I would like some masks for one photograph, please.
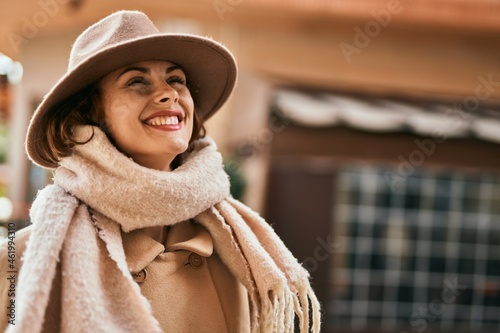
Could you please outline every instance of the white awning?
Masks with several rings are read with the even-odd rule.
[[[276,91],[275,98],[276,106],[293,122],[302,126],[317,127],[345,126],[360,130],[376,132],[387,132],[408,131],[424,136],[438,136],[442,138],[457,138],[474,137],[500,144],[500,110],[488,109],[471,112],[446,104],[419,104],[385,99],[356,97],[338,94],[316,94],[286,89]]]

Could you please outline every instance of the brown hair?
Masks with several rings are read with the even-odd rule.
[[[46,140],[33,143],[34,149],[40,158],[52,164],[56,164],[63,158],[72,154],[72,150],[75,145],[85,144],[92,139],[92,135],[88,140],[81,142],[76,140],[73,136],[73,130],[76,126],[83,125],[91,125],[100,127],[107,135],[111,142],[113,142],[106,127],[99,89],[99,83],[96,82],[58,104],[48,114],[47,118],[42,121],[42,125],[46,128]],[[196,111],[196,100],[195,103],[195,110],[193,118],[193,130],[188,151],[192,149],[192,142],[205,136],[206,131],[202,120]],[[181,163],[180,156],[174,160],[173,164],[177,166]]]

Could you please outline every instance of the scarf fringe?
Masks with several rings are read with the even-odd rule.
[[[238,201],[232,198],[225,199],[242,219],[251,228],[251,232],[257,236],[259,242],[269,254],[272,258],[275,264],[279,267],[279,271],[285,273],[287,284],[287,288],[293,296],[293,301],[291,301],[295,313],[299,319],[300,333],[307,333],[311,328],[311,332],[320,333],[321,319],[320,304],[309,283],[309,273],[298,262],[272,228],[260,215]],[[292,333],[293,331],[293,317],[292,319]],[[309,320],[312,319],[312,328]],[[312,311],[312,317],[310,311],[310,307]]]
[[[284,289],[277,293],[270,292],[264,304],[262,312],[261,321],[258,326],[253,332],[266,333],[266,332],[285,333],[293,333],[294,327],[293,318],[294,320],[293,311],[293,307],[290,306],[291,302],[291,297],[286,297]]]
[[[306,333],[310,331],[316,333],[320,333],[321,317],[320,304],[315,294],[310,286],[304,286],[298,294],[294,299],[295,310],[298,314],[299,320],[300,332]],[[312,326],[310,326],[310,319],[312,319]],[[312,313],[308,312],[311,307]]]
[[[257,288],[249,289],[251,299],[257,298],[260,302],[253,302],[254,306],[259,303],[261,308],[253,306],[252,320],[253,332],[262,332],[293,333],[295,314],[299,317],[300,333],[306,333],[310,330],[315,333],[319,333],[320,327],[320,305],[310,285],[308,272],[300,265],[267,223],[261,217],[232,198],[228,198],[215,205],[211,213],[211,218],[195,219],[208,229],[217,224],[222,224],[223,228],[232,228],[232,234],[238,243],[261,244],[257,247],[249,248],[242,247],[242,251],[246,266],[250,271],[251,281],[244,282],[245,285],[256,285]],[[225,256],[227,248],[219,248],[217,250],[221,258],[232,272],[236,269],[230,260]],[[266,248],[262,244],[269,241],[276,242]],[[287,265],[279,264],[279,260],[288,260]],[[312,309],[312,328],[310,321],[310,305]],[[295,273],[290,273],[282,269],[294,270]],[[272,279],[266,279],[266,274]],[[254,321],[257,315],[258,321]]]

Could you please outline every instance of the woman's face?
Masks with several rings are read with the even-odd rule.
[[[180,67],[171,62],[154,60],[139,62],[119,69],[105,76],[101,82],[100,89],[102,96],[102,105],[107,129],[118,149],[141,165],[158,170],[169,170],[172,159],[187,150],[192,133],[193,125],[194,104],[189,90],[186,85],[186,75]]]

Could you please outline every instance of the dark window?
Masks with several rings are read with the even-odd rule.
[[[377,330],[387,332],[475,332],[499,332],[500,325],[500,176],[496,174],[472,173],[449,171],[416,170],[406,177],[400,177],[396,186],[389,186],[386,176],[395,170],[379,167],[350,165],[340,169],[336,190],[334,226],[340,243],[344,244],[337,253],[339,265],[332,267],[332,275],[335,281],[341,281],[331,296],[328,318],[329,325],[339,331],[356,331]]]

